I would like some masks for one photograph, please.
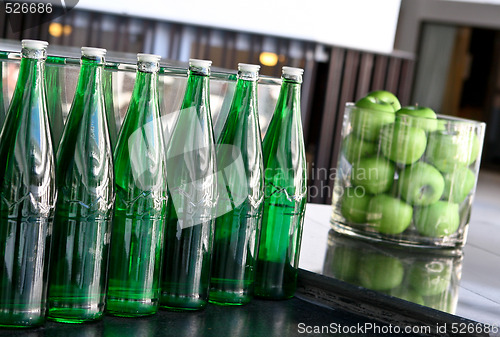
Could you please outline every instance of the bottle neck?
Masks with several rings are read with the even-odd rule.
[[[144,100],[156,99],[157,95],[158,95],[157,91],[158,81],[158,69],[151,68],[150,67],[151,71],[142,71],[140,67],[138,67],[139,70],[137,71],[136,80],[134,87],[134,92],[133,96],[135,100],[146,99]]]
[[[183,100],[182,109],[188,108],[194,106],[209,106],[209,70],[206,68],[201,68],[191,67],[188,74],[188,80],[187,84],[186,93]]]
[[[43,81],[45,69],[45,50],[41,50],[23,49],[22,55],[22,59],[20,64],[19,77],[16,85],[17,89],[25,91],[29,88],[44,91]]]
[[[242,77],[238,76],[237,85],[237,91],[240,92],[242,91],[247,93],[247,95],[254,92],[256,93],[257,87],[257,79],[256,77],[251,79],[246,77]]]
[[[296,115],[298,111],[300,114],[300,100],[301,82],[299,81],[288,79],[283,77],[282,80],[283,80],[277,105],[282,118],[286,117],[290,114]]]
[[[256,76],[251,79],[244,77],[239,77],[237,83],[232,105],[231,113],[232,115],[228,117],[234,120],[234,118],[238,119],[245,118],[250,114],[257,110],[257,80]]]
[[[104,63],[103,58],[97,57],[91,58],[82,56],[81,63],[81,67],[79,79],[77,89],[77,93],[82,94],[93,94],[97,90],[102,90],[103,86],[103,77]],[[94,86],[94,90],[90,90],[90,86]]]

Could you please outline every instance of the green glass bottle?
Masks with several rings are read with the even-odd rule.
[[[187,86],[177,122],[173,130],[167,149],[167,177],[168,187],[167,220],[165,233],[164,256],[162,274],[160,307],[173,310],[197,310],[205,307],[208,299],[210,268],[217,194],[216,157],[209,97],[209,89],[210,61],[190,59]]]
[[[298,68],[283,67],[281,90],[273,116],[263,142],[263,152],[265,172],[265,199],[255,284],[255,292],[257,296],[274,299],[283,299],[293,297],[295,290],[303,222],[307,197],[307,184],[306,161],[300,109],[300,92],[303,70]]]
[[[47,41],[22,40],[22,58],[17,82],[0,138],[0,156],[2,160],[0,170],[0,327],[25,327],[39,325],[45,322],[47,283],[52,225],[56,195],[55,174],[55,162],[50,131],[44,82],[44,77]]]
[[[235,92],[227,119],[217,143],[218,189],[219,193],[212,263],[209,300],[213,303],[224,305],[241,305],[249,302],[253,296],[253,286],[264,194],[264,173],[257,99],[257,85],[259,66],[239,63],[238,68],[238,78]]]
[[[103,87],[104,49],[83,47],[82,52],[80,73],[74,98],[57,153],[57,179],[58,195],[54,225],[53,245],[49,283],[49,319],[61,322],[77,323],[99,319],[104,311],[106,287],[106,277],[114,199],[114,168],[105,109]]]
[[[49,115],[49,119],[51,128],[54,150],[56,152],[61,138],[64,126],[63,122],[62,103],[62,99],[63,97],[62,92],[64,85],[62,78],[62,73],[63,69],[62,66],[64,63],[64,58],[58,57],[49,57],[48,59],[49,63],[46,68],[46,76],[45,80],[47,96],[47,100]]]
[[[115,181],[116,193],[115,210],[112,233],[106,310],[110,314],[129,317],[150,315],[157,312],[159,303],[161,262],[166,210],[166,161],[158,95],[158,76],[160,55],[138,54],[137,75],[130,104],[122,126],[115,151]]]

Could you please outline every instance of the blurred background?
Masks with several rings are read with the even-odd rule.
[[[4,43],[27,38],[46,40],[53,46],[74,47],[89,46],[105,48],[133,59],[134,54],[140,52],[161,54],[163,63],[183,65],[191,58],[211,59],[214,67],[235,71],[239,62],[261,64],[261,75],[279,77],[283,65],[305,68],[302,96],[302,115],[310,175],[310,202],[330,203],[333,187],[331,169],[336,167],[343,111],[346,102],[355,101],[373,90],[383,89],[395,93],[403,105],[418,104],[431,107],[438,113],[487,122],[482,168],[499,170],[500,159],[500,0],[352,0],[348,1],[254,0],[250,2],[223,0],[200,1],[123,0],[119,2],[92,0],[54,0],[52,13],[8,13],[6,1],[0,2],[0,37]]]

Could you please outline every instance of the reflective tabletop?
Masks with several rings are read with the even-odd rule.
[[[461,251],[451,254],[439,250],[405,249],[344,236],[333,231],[330,225],[331,205],[308,204],[307,206],[299,268],[337,279],[385,294],[443,311],[475,321],[498,327],[500,322],[500,174],[485,170],[480,173],[466,244]]]

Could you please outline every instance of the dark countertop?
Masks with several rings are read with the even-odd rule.
[[[283,301],[269,301],[256,299],[246,306],[238,307],[223,307],[210,304],[205,310],[198,312],[173,312],[161,311],[153,316],[142,318],[123,318],[106,316],[101,322],[74,325],[50,322],[43,327],[35,329],[12,330],[0,329],[0,336],[47,337],[98,337],[131,336],[138,337],[171,336],[181,337],[186,336],[264,336],[268,337],[279,336],[302,336],[307,335],[306,331],[319,327],[328,326],[322,330],[328,335],[326,328],[333,332],[343,326],[353,326],[357,324],[383,328],[388,325],[340,310],[331,309],[310,303],[297,298]],[[371,332],[366,330],[365,336],[376,336]]]
[[[402,327],[447,326],[447,332],[439,335],[461,335],[451,333],[450,328],[455,323],[457,327],[473,325],[480,322],[498,327],[500,323],[500,240],[500,175],[484,171],[480,174],[476,199],[474,203],[468,241],[463,250],[463,258],[460,262],[460,279],[457,285],[458,301],[450,314],[399,299],[324,275],[325,261],[328,255],[328,243],[331,226],[329,221],[331,209],[330,205],[307,205],[300,264],[299,287],[295,298],[283,301],[269,301],[258,299],[243,307],[223,307],[210,304],[205,310],[198,312],[173,312],[161,311],[156,315],[144,318],[122,318],[107,316],[100,322],[75,325],[49,322],[42,327],[34,329],[0,329],[0,336],[39,337],[43,336],[86,337],[137,336],[141,337],[170,336],[321,336],[329,335],[398,336],[424,336],[430,334],[422,333],[374,333],[375,329],[386,332],[398,325]],[[351,333],[333,334],[343,328],[350,329]],[[497,328],[489,336],[500,336]],[[483,336],[489,335],[476,333]]]

